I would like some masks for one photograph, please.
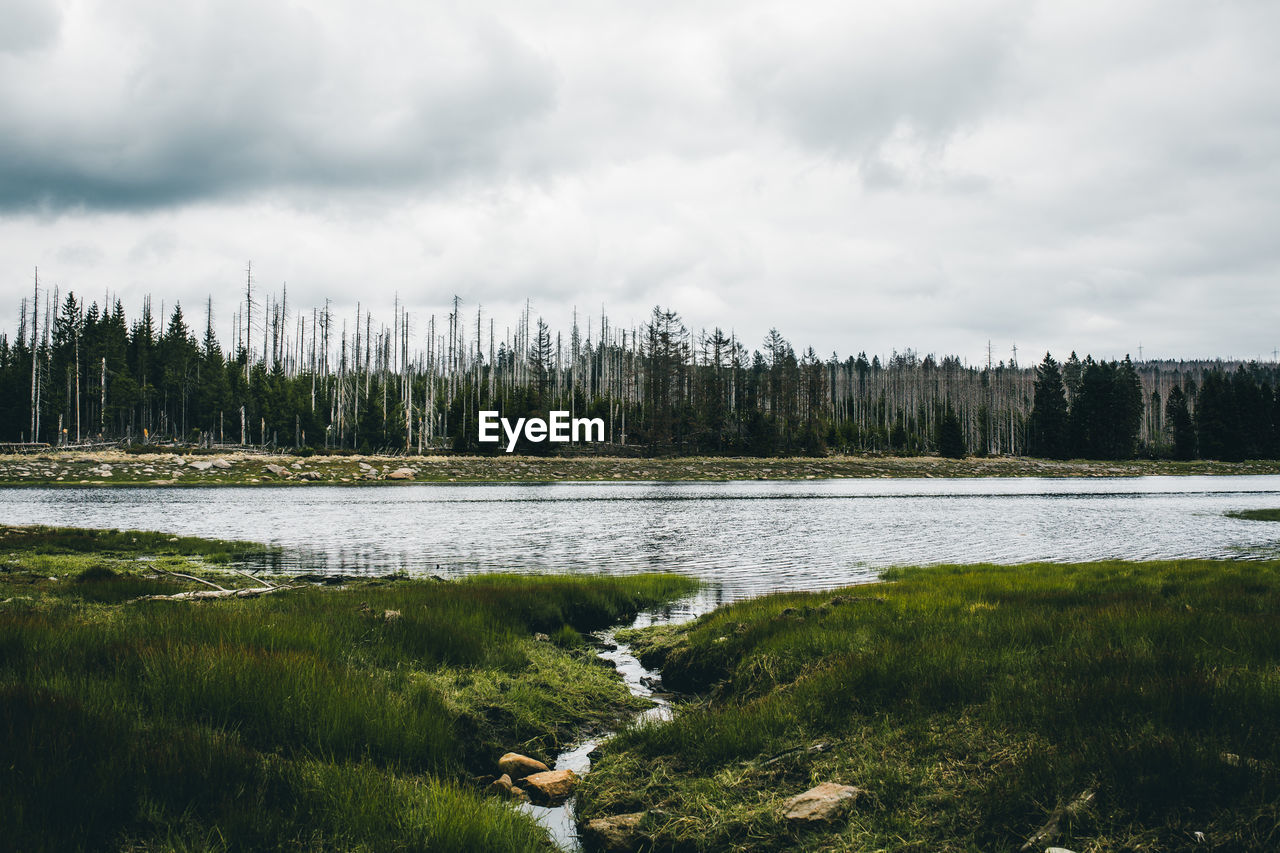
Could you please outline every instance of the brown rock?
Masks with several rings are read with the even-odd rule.
[[[639,826],[646,813],[639,812],[594,819],[588,822],[583,829],[583,836],[592,849],[598,849],[607,853],[626,853],[636,848],[641,838]]]
[[[505,796],[510,796],[513,789],[512,781],[509,775],[504,774],[490,784],[488,790],[492,793],[499,794]]]
[[[268,464],[264,466],[264,470],[278,477],[289,477],[290,473],[288,469],[282,466],[274,464]]]
[[[549,769],[544,763],[520,754],[509,752],[500,757],[498,764],[499,771],[510,776],[512,780],[517,780],[534,773],[545,772]]]
[[[386,479],[397,480],[414,480],[414,471],[409,468],[400,468],[386,475]]]
[[[839,816],[862,792],[859,788],[831,782],[824,782],[809,790],[788,799],[784,805],[784,818],[791,822],[809,823],[830,821]]]
[[[548,805],[558,805],[571,795],[579,780],[577,775],[571,770],[564,770],[551,770],[532,774],[522,779],[522,786],[535,802]]]

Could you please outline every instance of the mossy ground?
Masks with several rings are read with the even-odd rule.
[[[508,748],[545,758],[583,729],[610,722],[636,702],[580,642],[580,635],[692,590],[693,582],[671,574],[624,578],[483,576],[450,583],[391,578],[334,588],[309,586],[261,598],[189,602],[137,600],[139,596],[202,588],[162,570],[211,578],[225,587],[255,585],[226,565],[238,552],[255,546],[131,532],[0,527],[0,739],[6,751],[0,766],[0,845],[22,850],[546,850],[546,834],[528,818],[481,793],[481,779]],[[555,636],[563,646],[534,638],[538,632]]]
[[[661,666],[666,685],[698,696],[678,710],[674,721],[627,730],[608,743],[580,795],[578,810],[583,819],[645,810],[653,850],[1016,851],[1056,810],[1092,791],[1094,799],[1035,850],[1057,843],[1072,850],[1275,850],[1280,842],[1280,563],[1185,561],[1068,565],[959,566],[892,571],[888,583],[824,593],[775,595],[724,607],[690,625],[625,636],[647,664]],[[855,785],[867,791],[845,818],[829,826],[800,831],[781,818],[783,800],[824,780]]]

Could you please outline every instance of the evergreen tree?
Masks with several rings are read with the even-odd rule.
[[[1058,363],[1047,352],[1045,358],[1036,371],[1036,380],[1034,388],[1033,406],[1030,418],[1030,455],[1053,459],[1065,459],[1068,454],[1068,408],[1065,390]]]
[[[967,450],[960,421],[952,405],[948,402],[939,424],[937,441],[940,455],[947,458],[962,459],[967,455]]]
[[[1176,386],[1170,391],[1165,407],[1166,428],[1172,445],[1173,458],[1180,460],[1189,460],[1194,458],[1196,450],[1196,436],[1186,396],[1180,387]]]

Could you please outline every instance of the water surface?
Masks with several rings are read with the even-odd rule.
[[[1226,518],[1226,510],[1280,506],[1280,475],[1076,479],[1025,478],[514,484],[416,484],[404,487],[106,488],[0,488],[0,523],[152,529],[188,535],[252,540],[286,547],[283,569],[456,574],[486,571],[631,573],[654,570],[680,571],[710,581],[718,597],[729,599],[780,589],[814,589],[870,580],[886,565],[1206,557],[1235,558],[1280,557],[1280,524]]]

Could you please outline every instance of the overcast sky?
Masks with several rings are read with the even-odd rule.
[[[1017,343],[1022,363],[1075,348],[1105,357],[1225,356],[1270,358],[1280,339],[1280,10],[1275,0],[1091,2],[683,2],[265,2],[261,0],[1,0],[0,26],[0,326],[12,330],[36,265],[43,283],[95,298],[118,293],[133,314],[147,291],[203,321],[203,301],[211,293],[220,327],[228,328],[250,259],[259,288],[287,286],[291,304],[371,305],[388,320],[396,292],[420,321],[457,295],[503,327],[514,324],[523,301],[560,328],[573,310],[638,324],[655,304],[670,305],[692,328],[721,324],[756,346],[770,327],[822,354],[913,349],[980,359],[990,338],[1000,359]]]

